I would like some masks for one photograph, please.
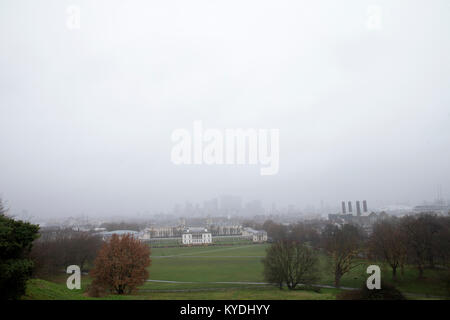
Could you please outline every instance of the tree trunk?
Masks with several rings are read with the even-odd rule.
[[[424,271],[422,265],[420,265],[418,266],[419,274],[418,278],[421,279],[423,278]]]
[[[117,294],[123,294],[124,292],[123,287],[122,289],[122,285],[119,285],[116,290]]]
[[[392,279],[395,280],[397,279],[397,266],[393,266],[392,269]]]
[[[341,274],[337,273],[335,273],[335,282],[334,280],[335,287],[339,288],[340,286],[340,280],[342,276]]]
[[[429,262],[430,268],[434,269],[435,268],[434,257],[432,256],[429,257]]]
[[[81,272],[85,270],[84,269],[85,259],[83,259],[80,261],[80,265],[78,266],[80,266],[80,270]]]

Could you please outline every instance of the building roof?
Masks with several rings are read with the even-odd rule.
[[[243,229],[247,232],[255,234],[262,233],[266,233],[266,231],[262,230],[256,230],[252,228],[248,228],[250,227]]]
[[[184,229],[183,233],[208,233],[210,232],[206,229],[208,228],[198,227],[188,227]]]
[[[115,230],[113,231],[107,231],[101,232],[98,234],[103,235],[114,235],[112,234],[121,235],[132,234],[136,234],[140,233],[138,231],[130,230]]]

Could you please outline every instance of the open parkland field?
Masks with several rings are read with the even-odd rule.
[[[200,300],[205,299],[236,300],[255,299],[268,300],[272,299],[317,300],[336,299],[336,295],[341,290],[361,287],[367,279],[366,269],[369,264],[377,264],[367,261],[344,276],[341,282],[342,289],[333,288],[333,274],[330,268],[329,258],[325,254],[320,254],[320,265],[318,285],[314,290],[289,290],[285,288],[281,290],[264,282],[262,260],[265,255],[265,251],[268,244],[242,244],[240,245],[215,245],[196,247],[183,247],[151,248],[151,255],[152,264],[149,268],[149,279],[137,292],[131,295],[110,295],[100,299],[154,299],[159,300],[187,299]],[[436,270],[426,270],[424,280],[417,280],[417,270],[408,266],[405,271],[394,284],[410,299],[440,299],[444,297],[446,291],[445,284],[441,281],[442,271]],[[49,279],[33,279],[29,281],[26,295],[23,299],[99,299],[88,297],[86,292],[91,280],[88,275],[82,275],[82,288],[78,290],[70,290],[66,288],[66,280],[69,275],[63,275]],[[379,264],[382,270],[382,280],[392,282],[390,270],[387,266]]]

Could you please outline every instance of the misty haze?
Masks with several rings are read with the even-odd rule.
[[[241,196],[244,202],[260,200],[264,209],[294,207],[298,213],[324,215],[338,211],[342,200],[368,199],[372,209],[397,205],[413,207],[436,199],[439,195],[447,202],[450,198],[450,94],[448,88],[450,77],[450,15],[447,1],[408,1],[382,2],[382,17],[371,27],[367,1],[348,1],[345,6],[333,1],[298,2],[238,1],[149,2],[141,1],[77,1],[79,20],[73,20],[65,2],[2,1],[0,26],[0,135],[2,150],[0,160],[0,193],[14,215],[37,219],[76,216],[142,216],[172,212],[177,204],[184,206],[187,201],[202,206],[203,202],[226,195]],[[279,170],[276,175],[260,176],[258,165],[219,165],[177,166],[171,161],[172,131],[181,128],[191,128],[194,120],[201,120],[204,126],[222,131],[229,128],[279,129]]]

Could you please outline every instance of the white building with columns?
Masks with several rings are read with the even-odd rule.
[[[187,245],[195,245],[208,244],[212,243],[212,234],[205,228],[186,228],[182,234],[182,244]]]

